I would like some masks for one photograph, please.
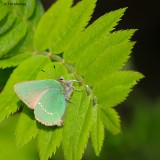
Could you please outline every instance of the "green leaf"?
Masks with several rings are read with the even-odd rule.
[[[1,58],[0,59],[0,68],[14,67],[18,66],[21,62],[30,57],[32,54],[27,52],[28,53],[23,53],[13,56],[9,58],[3,58],[5,59]]]
[[[79,56],[77,57],[77,61],[80,62],[83,58],[83,63],[77,63],[79,64],[76,67],[77,71],[83,74],[88,71],[85,69],[89,67],[88,66],[95,68],[95,60],[100,57],[105,56],[106,56],[111,53],[107,53],[107,49],[108,50],[111,48],[115,47],[124,43],[125,42],[129,42],[129,40],[134,33],[136,31],[132,29],[133,30],[125,30],[114,32],[113,33],[106,36],[100,39],[97,39],[97,40],[94,46],[91,46],[83,50]],[[107,60],[106,57],[105,59]],[[104,57],[103,58],[104,60]]]
[[[46,12],[40,21],[37,27],[34,37],[34,42],[37,49],[38,50],[44,50],[50,48],[51,48],[52,44],[57,41],[57,40],[62,33],[62,32],[65,27],[65,23],[66,25],[69,14],[69,10],[72,4],[72,0],[59,0],[54,4],[53,4],[51,8]],[[45,31],[44,29],[45,27]]]
[[[101,120],[100,114],[99,107],[97,104],[95,107],[94,105],[92,117],[92,122],[91,135],[92,145],[97,156],[99,156],[103,143],[104,139],[104,126]]]
[[[91,130],[92,111],[90,100],[90,96],[89,98],[83,90],[83,93],[81,92],[74,93],[71,99],[73,102],[73,104],[68,106],[65,119],[63,135],[63,144],[64,154],[67,160],[77,160],[81,159],[82,155],[87,144],[90,128]]]
[[[96,0],[81,0],[77,5],[70,9],[70,13],[64,28],[60,31],[62,32],[58,38],[52,42],[51,51],[54,53],[60,53],[67,49],[70,45],[71,47],[73,42],[74,44],[75,39],[78,38],[78,37],[82,30],[83,31],[85,26],[87,25],[89,20],[90,20],[91,16],[92,13],[95,6]],[[55,39],[55,36],[52,38]]]
[[[44,56],[40,56],[40,55],[38,56],[34,56],[30,58],[29,58],[16,68],[12,74],[5,87],[3,91],[0,95],[0,122],[6,117],[10,115],[12,113],[16,112],[18,108],[17,103],[19,99],[18,98],[15,93],[13,88],[16,83],[28,80],[35,79],[36,76],[43,66],[50,62],[49,58]],[[34,65],[34,69],[33,67]]]
[[[2,34],[3,34],[11,28],[15,22],[16,19],[15,14],[11,13],[9,14],[8,14],[6,18],[6,22],[4,24],[0,29],[0,36],[2,36]]]
[[[81,53],[82,52],[88,48],[88,47],[93,46],[95,45],[96,41],[104,37],[108,34],[113,30],[117,23],[123,15],[125,10],[126,9],[120,9],[113,12],[111,12],[103,16],[97,20],[91,25],[83,32],[81,34],[79,38],[73,45],[69,48],[68,49],[64,56],[65,56],[65,59],[70,62],[75,61],[76,61],[77,58]]]
[[[9,8],[9,12],[7,17],[6,15],[6,20],[4,24],[0,29],[0,34],[2,34],[2,37],[0,38],[0,42],[2,45],[2,49],[0,53],[0,55],[4,57],[0,59],[7,60],[7,58],[11,59],[12,62],[10,63],[9,61],[8,65],[4,61],[5,65],[4,67],[8,67],[18,65],[23,61],[16,61],[15,64],[12,60],[11,56],[14,56],[18,54],[22,56],[19,56],[23,58],[27,57],[26,52],[30,52],[30,53],[34,51],[33,40],[33,34],[36,26],[43,13],[43,8],[40,2],[38,1],[36,2],[36,6],[31,3],[35,3],[35,0],[33,1],[28,1],[24,11],[24,8],[23,11],[26,12],[27,8],[28,7],[29,7],[27,13],[29,17],[24,17],[27,16],[27,15],[23,16],[23,21],[21,15],[17,13],[17,16],[15,13],[14,6],[8,7],[6,8]],[[9,41],[10,43],[8,44],[8,39],[12,39]],[[22,9],[20,6],[15,6]],[[31,9],[29,6],[32,5]],[[24,56],[22,54],[23,52]],[[15,21],[16,18],[16,23]],[[32,15],[31,13],[32,11]]]
[[[27,28],[26,23],[25,23],[18,21],[17,21],[11,30],[4,35],[5,36],[0,37],[0,56],[6,56],[6,55],[14,46],[20,42],[20,40],[22,40],[26,34]],[[8,41],[9,40],[11,41]]]
[[[58,62],[53,62],[51,63],[50,63],[44,67],[42,69],[46,72],[44,73],[45,72],[40,72],[37,77],[37,79],[53,79],[57,80],[61,75],[64,79],[69,80],[69,77],[67,69],[64,67],[64,65]]]
[[[38,0],[36,4],[36,7],[33,14],[26,22],[27,26],[27,31],[28,29],[27,33],[21,42],[12,49],[9,54],[14,56],[16,54],[20,54],[26,52],[30,52],[34,54],[35,48],[33,42],[33,37],[35,30],[36,27],[39,21],[42,16],[44,11],[42,6],[39,0]]]
[[[111,107],[115,106],[125,100],[125,99],[128,95],[131,90],[131,89],[137,82],[139,80],[144,77],[143,76],[143,75],[137,72],[127,71],[122,71],[120,72],[116,72],[110,75],[105,77],[99,81],[98,81],[93,90],[93,91],[97,96],[98,103],[107,107]]]
[[[62,134],[63,128],[59,128],[47,127],[46,128],[41,130],[38,137],[38,146],[39,150],[40,160],[48,160],[48,158],[51,158],[53,152],[55,155],[56,150],[60,145],[62,138]]]
[[[131,50],[133,47],[134,43],[130,42],[124,42],[122,43],[117,45],[109,48],[103,53],[101,53],[97,59],[95,59],[94,63],[90,65],[88,65],[88,67],[84,74],[83,75],[85,78],[88,84],[92,85],[96,85],[97,82],[101,80],[104,76],[104,75],[108,75],[118,70],[120,70],[128,59],[129,57],[130,52],[131,54]],[[95,69],[93,65],[93,64],[96,65],[96,71]],[[93,74],[90,74],[91,73]]]
[[[102,122],[103,122],[107,129],[108,130],[113,134],[114,134],[114,135],[119,133],[121,131],[120,126],[120,118],[117,113],[114,109],[110,108],[101,107],[100,110],[100,115]]]
[[[35,7],[36,5],[36,1],[38,0],[22,0],[24,1],[20,0],[15,0],[17,1],[12,0],[13,3],[17,3],[17,5],[13,5],[13,8],[17,15],[22,17],[25,18],[23,17],[27,18],[31,17],[34,12]],[[19,3],[24,4],[22,5],[18,5]],[[24,5],[25,4],[27,5]]]
[[[20,116],[18,122],[16,129],[16,142],[19,148],[20,147],[21,147],[29,142],[31,139],[36,137],[38,132],[38,127],[37,129],[36,121],[33,114],[33,110],[28,109],[27,106],[24,105],[24,107],[23,111]]]
[[[0,1],[0,12],[1,10],[0,19],[0,26],[3,20],[7,15],[8,11],[7,7]]]
[[[33,31],[33,33],[34,33],[38,24],[38,23],[43,15],[44,13],[44,9],[40,1],[38,0],[36,2],[36,4],[35,9],[33,15],[28,19],[31,21],[28,21],[32,24],[30,24]],[[33,40],[33,36],[32,34],[32,38]]]

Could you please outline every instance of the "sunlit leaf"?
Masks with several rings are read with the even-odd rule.
[[[16,140],[18,147],[21,147],[27,143],[33,138],[35,138],[38,132],[37,125],[36,126],[36,121],[33,114],[33,110],[27,109],[29,108],[24,108],[23,111],[20,116],[18,120],[18,123],[16,129]],[[26,107],[25,105],[24,107]]]
[[[101,119],[106,127],[108,131],[109,130],[112,134],[116,134],[120,133],[121,130],[120,125],[120,118],[118,114],[114,109],[110,108],[101,107],[100,110],[101,112],[100,113]]]
[[[85,29],[77,39],[73,45],[69,48],[68,49],[64,56],[65,56],[65,59],[70,62],[75,61],[76,61],[79,56],[83,50],[85,50],[91,46],[93,47],[96,43],[98,39],[99,40],[104,37],[108,34],[113,30],[117,23],[123,15],[125,10],[126,9],[120,9],[113,12],[111,12],[101,17],[97,20],[91,25]]]
[[[70,45],[71,47],[74,42],[76,38],[77,40],[82,30],[83,32],[84,28],[87,24],[91,17],[92,12],[93,14],[93,8],[94,10],[96,0],[81,0],[77,5],[72,8],[71,9],[68,17],[67,22],[63,28],[64,29],[59,30],[59,32],[62,32],[56,40],[55,36],[56,38],[56,35],[53,36],[54,40],[52,43],[51,47],[51,51],[54,53],[60,53],[64,51],[65,51]]]
[[[55,5],[54,3],[44,15],[40,21],[37,28],[35,33],[34,40],[35,45],[38,50],[44,50],[50,48],[57,40],[62,33],[64,28],[66,27],[66,25],[68,18],[69,14],[69,10],[72,4],[72,0],[58,0]],[[58,20],[58,24],[57,22]],[[44,29],[45,27],[45,31]],[[43,33],[42,31],[43,29]]]
[[[137,72],[126,71],[122,71],[120,72],[116,72],[110,75],[105,77],[100,81],[97,82],[94,89],[93,89],[97,96],[98,103],[107,107],[111,107],[115,106],[121,102],[125,100],[126,96],[128,95],[132,88],[137,82],[139,80],[144,77],[143,76],[143,75]]]
[[[97,104],[95,107],[94,105],[93,111],[92,118],[93,116],[92,120],[93,118],[92,122],[91,135],[92,145],[97,156],[99,156],[103,143],[104,139],[104,126],[101,120],[99,107]]]
[[[69,105],[67,110],[66,115],[64,127],[63,136],[63,143],[64,153],[67,160],[77,160],[81,159],[83,153],[88,141],[89,133],[91,126],[92,114],[92,110],[90,102],[90,97],[87,97],[84,91],[83,93],[78,92],[73,95],[72,100],[74,104],[75,105]]]
[[[62,134],[63,128],[59,128],[47,127],[49,128],[42,129],[39,134],[38,139],[38,144],[40,159],[43,160],[48,160],[48,158],[52,156],[52,152],[53,153],[55,154],[56,150],[60,145],[62,138]]]

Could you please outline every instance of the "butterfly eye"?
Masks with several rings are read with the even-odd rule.
[[[64,79],[62,76],[58,78],[59,81],[63,81]]]

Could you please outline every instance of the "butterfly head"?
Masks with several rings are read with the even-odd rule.
[[[58,79],[58,82],[63,83],[64,83],[64,79],[61,75]]]

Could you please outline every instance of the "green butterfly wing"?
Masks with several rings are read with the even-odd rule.
[[[19,97],[29,108],[34,109],[35,118],[40,122],[46,125],[50,125],[49,126],[60,124],[59,123],[65,112],[66,107],[66,103],[64,93],[64,89],[60,83],[54,80],[38,80],[36,81],[29,81],[20,83],[15,85],[14,87],[15,91]]]
[[[65,112],[66,107],[66,103],[64,95],[62,90],[53,88],[49,90],[45,93],[37,104],[34,110],[35,118],[40,122],[48,126],[59,125],[61,125],[61,120]]]
[[[16,84],[14,87],[14,89],[16,93],[19,97],[29,108],[34,109],[36,105],[41,98],[48,90],[52,88],[59,89],[61,86],[62,85],[58,82],[54,80],[39,80],[35,81],[28,81]]]

